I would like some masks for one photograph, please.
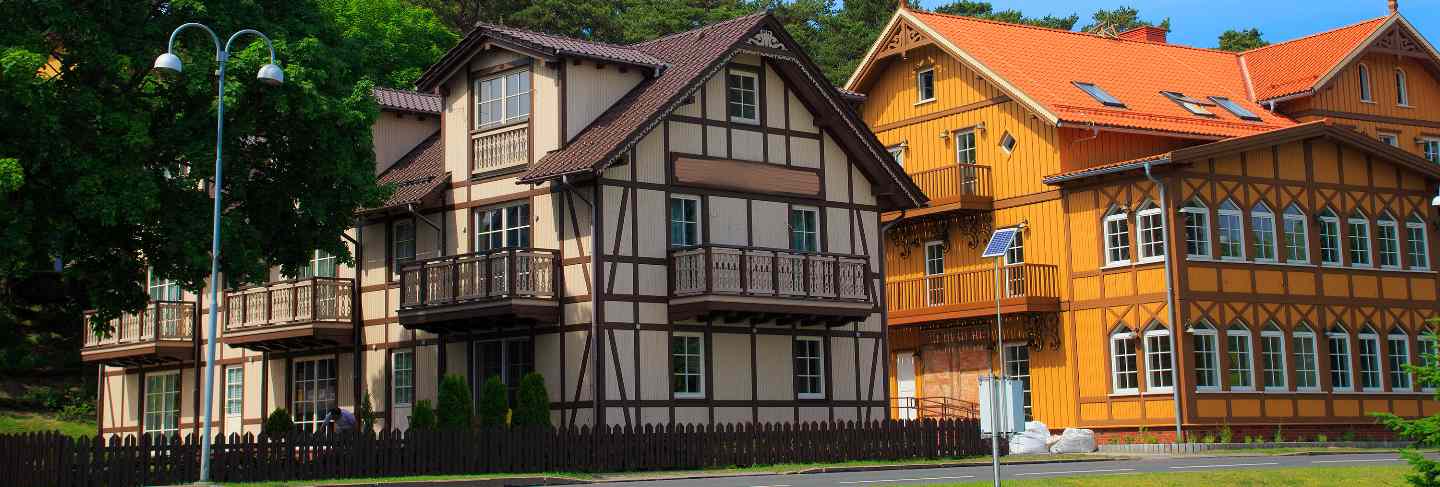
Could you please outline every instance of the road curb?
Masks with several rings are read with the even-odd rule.
[[[952,462],[950,463],[915,464],[843,467],[824,467],[801,470],[791,473],[798,474],[846,473],[878,471],[931,469],[965,467],[990,466],[989,462],[978,463],[974,462]],[[1118,456],[1113,458],[1096,458],[1049,460],[1027,460],[1007,462],[1002,462],[1000,466],[1046,464],[1082,463],[1108,461],[1126,460],[1131,458]]]

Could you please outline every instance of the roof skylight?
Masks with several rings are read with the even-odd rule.
[[[1125,104],[1101,88],[1094,84],[1090,83],[1075,81],[1073,84],[1103,105],[1112,107],[1125,108]]]
[[[1210,99],[1220,106],[1233,114],[1240,119],[1252,121],[1259,121],[1263,120],[1259,116],[1235,102],[1225,97],[1217,96],[1211,96]]]
[[[1176,92],[1163,91],[1160,93],[1181,106],[1194,115],[1214,117],[1214,113],[1207,109],[1206,106],[1214,106],[1214,103],[1209,101],[1186,96]]]

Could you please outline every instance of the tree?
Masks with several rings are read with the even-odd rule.
[[[1219,36],[1219,44],[1218,49],[1228,51],[1240,52],[1265,46],[1271,44],[1267,41],[1263,40],[1261,31],[1255,28],[1251,28],[1244,30],[1239,30],[1231,29],[1226,31]]]
[[[294,424],[290,415],[285,408],[276,408],[266,419],[262,426],[262,435],[268,436],[273,438],[282,437],[290,433],[294,428]]]
[[[467,430],[471,427],[473,410],[471,396],[471,391],[464,376],[457,374],[446,374],[439,385],[437,410],[436,412],[438,424],[441,428]]]
[[[437,426],[437,421],[435,412],[429,400],[420,400],[415,402],[409,420],[409,429],[414,430],[434,430]]]
[[[1369,413],[1377,418],[1388,428],[1396,432],[1399,436],[1416,442],[1416,447],[1432,447],[1440,444],[1440,414],[1409,420],[1400,417],[1391,413]],[[1415,471],[1406,476],[1406,480],[1412,485],[1429,487],[1440,486],[1440,462],[1426,457],[1420,449],[1403,449],[1401,453]],[[1427,387],[1440,386],[1440,355],[1422,355],[1421,360],[1422,365],[1404,364],[1405,369],[1413,374],[1418,384]],[[1432,332],[1427,332],[1428,338],[1432,340],[1440,339]],[[1440,390],[1432,394],[1435,399],[1440,400]],[[1434,324],[1437,319],[1430,319]]]
[[[1072,30],[1079,19],[1078,15],[1072,14],[1066,17],[1058,17],[1051,15],[1038,18],[1025,17],[1019,10],[1008,9],[996,12],[989,2],[966,0],[959,0],[937,7],[935,12],[1020,24],[1024,24],[1063,30]]]
[[[356,416],[360,423],[359,428],[360,431],[368,434],[373,433],[377,419],[376,413],[374,412],[370,392],[366,391],[360,404],[356,412]]]
[[[524,376],[521,380],[518,393],[517,402],[513,415],[512,424],[516,426],[551,426],[551,419],[550,406],[543,376],[537,372],[532,372]]]
[[[484,384],[481,391],[479,410],[479,416],[480,425],[486,427],[498,427],[506,425],[509,413],[508,396],[508,391],[499,376],[491,376]]]
[[[1122,6],[1111,10],[1098,9],[1092,16],[1092,22],[1081,29],[1085,32],[1094,32],[1103,27],[1114,28],[1117,33],[1144,26],[1153,26],[1170,31],[1170,19],[1166,18],[1157,24],[1139,18],[1139,13],[1137,9],[1127,6]]]

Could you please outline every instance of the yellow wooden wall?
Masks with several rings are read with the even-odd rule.
[[[1061,171],[1070,171],[1107,163],[1136,159],[1206,142],[1202,140],[1176,138],[1106,131],[1097,132],[1080,128],[1064,127],[1059,129]]]
[[[1414,59],[1382,54],[1367,54],[1348,66],[1315,95],[1282,104],[1280,108],[1285,113],[1294,114],[1299,121],[1313,121],[1328,117],[1336,123],[1350,125],[1373,137],[1380,131],[1399,134],[1400,148],[1423,156],[1423,148],[1414,142],[1417,137],[1440,137],[1440,128],[1396,120],[1377,121],[1363,119],[1378,117],[1436,123],[1440,123],[1440,83],[1423,64]],[[1399,106],[1396,102],[1397,89],[1393,73],[1396,68],[1403,70],[1406,74],[1410,106]],[[1373,102],[1365,102],[1360,99],[1359,67],[1362,63],[1370,69]]]

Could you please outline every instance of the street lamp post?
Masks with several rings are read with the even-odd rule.
[[[222,157],[224,118],[224,89],[226,69],[233,43],[244,34],[254,35],[264,40],[269,50],[270,62],[261,67],[256,78],[267,85],[276,86],[282,84],[284,79],[283,71],[275,62],[274,48],[269,38],[262,33],[252,29],[245,29],[235,32],[222,47],[219,38],[213,30],[201,23],[186,23],[176,28],[170,36],[166,52],[155,59],[154,68],[175,73],[181,73],[183,64],[173,52],[177,35],[187,28],[198,27],[209,33],[216,47],[216,58],[218,63],[217,112],[213,197],[211,269],[209,320],[206,351],[206,364],[203,382],[203,425],[200,472],[198,482],[205,483],[210,481],[210,461],[212,413],[214,389],[213,385],[218,327],[218,305],[220,242],[220,223],[222,203]]]

